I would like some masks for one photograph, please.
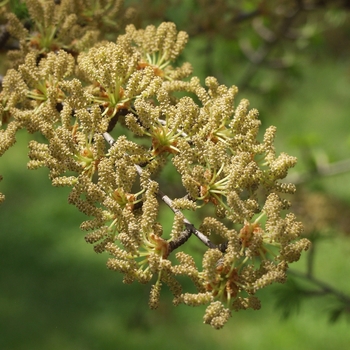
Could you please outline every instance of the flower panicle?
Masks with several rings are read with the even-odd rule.
[[[0,94],[0,155],[14,144],[16,132],[23,127],[31,134],[39,133],[44,137],[29,142],[29,169],[47,167],[53,185],[71,187],[68,202],[88,217],[81,225],[87,243],[92,244],[96,253],[106,252],[109,256],[107,267],[124,275],[124,283],[152,283],[148,306],[158,308],[162,286],[167,284],[174,297],[174,305],[207,306],[203,321],[216,329],[221,329],[231,316],[231,312],[250,308],[257,311],[261,303],[255,293],[273,283],[285,283],[288,265],[300,258],[301,253],[309,248],[310,242],[301,236],[304,228],[293,213],[284,213],[291,205],[284,195],[295,193],[295,185],[282,182],[297,159],[284,153],[277,155],[274,144],[276,127],[268,127],[260,143],[259,138],[261,123],[256,109],[249,107],[249,101],[244,99],[236,103],[237,87],[221,85],[215,77],[206,77],[204,86],[197,77],[190,77],[191,68],[188,62],[177,68],[175,62],[187,43],[188,35],[169,22],[139,30],[132,25],[114,42],[104,41],[93,45],[95,29],[88,19],[94,18],[102,23],[104,10],[98,6],[94,15],[87,9],[82,13],[77,10],[79,3],[62,0],[60,4],[29,0],[29,12],[42,37],[35,37],[31,31],[27,31],[15,17],[9,16],[11,34],[20,38],[23,57],[6,74]],[[175,263],[169,255],[195,235],[209,248],[203,253],[202,263],[187,253],[178,250]],[[171,222],[164,223],[161,202],[166,202],[173,212]],[[189,278],[197,291],[190,293],[183,289],[180,281]],[[189,209],[200,221],[198,229],[185,218]],[[168,185],[175,189],[173,201],[161,191]],[[120,1],[109,1],[110,11],[117,14]],[[171,180],[163,181],[163,175],[172,165]]]

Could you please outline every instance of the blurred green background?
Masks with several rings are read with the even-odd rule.
[[[107,255],[96,255],[90,245],[86,244],[78,225],[86,218],[67,202],[68,189],[51,187],[46,170],[28,171],[26,167],[27,153],[23,152],[30,137],[20,131],[17,144],[0,158],[0,173],[4,178],[0,187],[6,198],[0,209],[0,349],[53,349],[77,350],[112,349],[312,349],[348,348],[350,341],[349,325],[342,316],[336,323],[328,323],[329,313],[337,302],[332,296],[305,298],[299,310],[285,320],[276,305],[282,286],[272,286],[259,294],[262,300],[262,310],[235,313],[224,329],[217,331],[202,323],[204,308],[172,307],[170,293],[163,293],[159,310],[153,311],[147,309],[149,286],[123,285],[121,276],[106,269]],[[140,11],[135,21],[139,26],[169,20],[176,22],[179,29],[188,31],[192,36],[182,58],[194,65],[194,74],[202,77],[212,74],[218,77],[221,83],[242,85],[237,100],[248,97],[252,106],[259,109],[264,129],[272,124],[277,126],[277,149],[299,157],[299,164],[291,173],[290,178],[299,182],[298,191],[293,209],[299,213],[304,222],[307,236],[324,238],[315,241],[313,268],[316,277],[346,294],[350,295],[350,241],[350,173],[347,167],[350,151],[350,29],[349,12],[345,2],[338,2],[333,6],[325,5],[297,18],[294,24],[301,37],[293,40],[282,38],[268,53],[267,59],[255,70],[244,52],[244,42],[250,42],[255,49],[264,45],[252,20],[232,24],[226,7],[230,5],[234,16],[255,11],[264,2],[258,1],[202,1],[183,1],[129,1]],[[293,270],[305,271],[310,258],[305,254],[301,260],[292,266]],[[271,12],[263,16],[265,26],[277,31]],[[282,57],[286,65],[277,69],[266,64],[270,58],[275,60]],[[340,161],[345,161],[343,170],[320,174],[320,169],[332,169]],[[192,236],[190,249],[196,249],[197,243]],[[246,79],[252,69],[254,74]]]

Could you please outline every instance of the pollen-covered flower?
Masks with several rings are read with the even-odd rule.
[[[128,25],[126,28],[126,38],[122,38],[119,40],[131,40],[135,43],[137,48],[141,55],[138,65],[139,69],[142,69],[150,65],[154,71],[155,75],[171,80],[182,79],[192,73],[192,68],[187,62],[180,68],[174,69],[170,64],[175,61],[183,50],[188,40],[188,34],[182,31],[178,32],[174,23],[164,22],[157,27],[152,25],[148,26],[143,30],[137,30],[134,25]]]
[[[28,169],[47,167],[53,185],[71,187],[67,201],[88,217],[80,226],[86,232],[85,241],[93,245],[95,253],[108,253],[107,267],[122,274],[124,283],[151,283],[149,305],[154,310],[159,304],[162,287],[166,285],[173,294],[175,306],[181,303],[191,306],[207,305],[203,321],[220,330],[229,319],[232,311],[261,308],[257,292],[273,283],[285,283],[288,265],[299,259],[301,253],[309,248],[310,241],[300,238],[303,228],[293,213],[287,212],[291,205],[284,195],[296,192],[293,184],[283,182],[290,168],[296,164],[296,158],[283,153],[277,154],[274,145],[276,127],[269,127],[259,141],[261,123],[257,109],[249,108],[249,101],[244,99],[236,103],[237,87],[221,85],[215,77],[207,77],[203,86],[198,77],[190,77],[191,68],[188,62],[177,68],[176,60],[186,45],[189,36],[170,22],[137,30],[132,24],[115,42],[108,41],[94,42],[97,29],[92,20],[105,27],[115,23],[114,14],[118,13],[121,0],[101,1],[52,1],[26,0],[35,31],[25,29],[17,18],[10,14],[9,31],[20,40],[20,51],[13,68],[6,73],[0,95],[0,156],[14,143],[17,130],[23,128],[38,138],[30,141]],[[187,241],[196,239],[205,245],[200,260],[194,255],[195,249],[186,251],[180,249]],[[194,288],[183,290],[182,281],[188,278]],[[187,217],[189,210],[196,227]],[[5,198],[0,193],[0,202]]]

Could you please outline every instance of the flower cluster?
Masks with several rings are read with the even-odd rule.
[[[62,0],[58,1],[50,0],[26,0],[25,5],[27,9],[33,25],[30,32],[25,26],[13,13],[7,13],[8,22],[7,29],[13,37],[19,40],[20,50],[16,50],[9,52],[12,63],[16,66],[21,63],[28,52],[34,51],[43,56],[52,51],[63,49],[75,55],[83,50],[92,46],[103,34],[112,30],[115,34],[120,25],[120,19],[128,19],[132,17],[133,9],[128,9],[123,13],[122,8],[123,0]]]
[[[285,281],[288,264],[299,259],[301,252],[309,248],[309,240],[299,239],[303,227],[293,214],[283,214],[289,205],[282,195],[294,193],[294,185],[281,182],[296,162],[295,158],[283,153],[277,157],[273,144],[276,129],[272,127],[266,130],[262,143],[257,140],[260,123],[257,110],[250,109],[247,99],[235,105],[236,87],[221,86],[214,77],[207,77],[204,87],[197,77],[191,77],[191,67],[188,62],[177,68],[175,64],[188,39],[186,33],[177,31],[173,23],[163,23],[158,27],[150,26],[141,31],[131,26],[114,42],[103,41],[84,51],[72,54],[70,47],[53,50],[51,44],[44,47],[50,50],[43,55],[41,50],[29,50],[21,64],[7,72],[0,95],[1,136],[0,141],[0,155],[14,143],[16,130],[24,128],[31,133],[40,133],[44,138],[29,142],[29,169],[48,167],[53,186],[71,186],[69,201],[90,218],[81,224],[81,229],[87,231],[86,242],[93,244],[97,253],[109,253],[108,268],[124,274],[124,282],[152,283],[149,304],[151,308],[157,308],[162,285],[167,285],[173,293],[175,304],[182,303],[193,306],[207,304],[204,322],[221,329],[234,310],[261,307],[255,292],[272,283]],[[31,15],[37,21],[40,14],[60,35],[53,35],[55,41],[66,29],[61,12],[57,14],[47,2],[27,0]],[[184,195],[172,200],[159,189],[162,170],[168,162],[179,175]],[[192,256],[180,251],[175,255],[179,263],[174,263],[168,258],[174,250],[180,248],[193,233],[208,247],[203,257],[201,269]],[[163,200],[175,214],[171,231],[167,233],[159,217],[159,208]],[[198,211],[204,219],[198,230],[186,219],[182,210]],[[185,293],[177,279],[179,275],[189,276],[198,293]],[[72,40],[67,33],[65,39]],[[37,14],[31,13],[38,7]]]

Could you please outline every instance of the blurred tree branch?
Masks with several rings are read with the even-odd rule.
[[[303,1],[296,0],[296,7],[293,11],[284,13],[283,12],[281,22],[275,33],[262,26],[261,21],[253,21],[253,25],[255,22],[255,30],[263,40],[263,42],[258,49],[254,50],[251,48],[247,41],[241,39],[239,42],[242,51],[250,62],[250,64],[243,75],[238,85],[242,89],[246,89],[260,67],[262,65],[266,62],[270,53],[279,42],[288,35],[289,32],[293,23],[297,17],[304,9]]]
[[[288,181],[290,181],[296,184],[300,184],[305,183],[316,178],[326,177],[333,176],[349,172],[350,170],[350,159],[346,159],[336,162],[332,163],[324,162],[324,160],[318,159],[316,157],[315,167],[309,171],[301,174],[296,173],[292,174],[288,177]]]
[[[314,291],[309,290],[308,292],[310,296],[319,296],[332,295],[350,307],[350,296],[337,289],[330,285],[316,278],[311,274],[309,272],[305,273],[291,269],[290,271],[289,269],[289,274],[293,276],[307,281],[311,283],[316,287],[319,289],[317,290],[312,290]]]

